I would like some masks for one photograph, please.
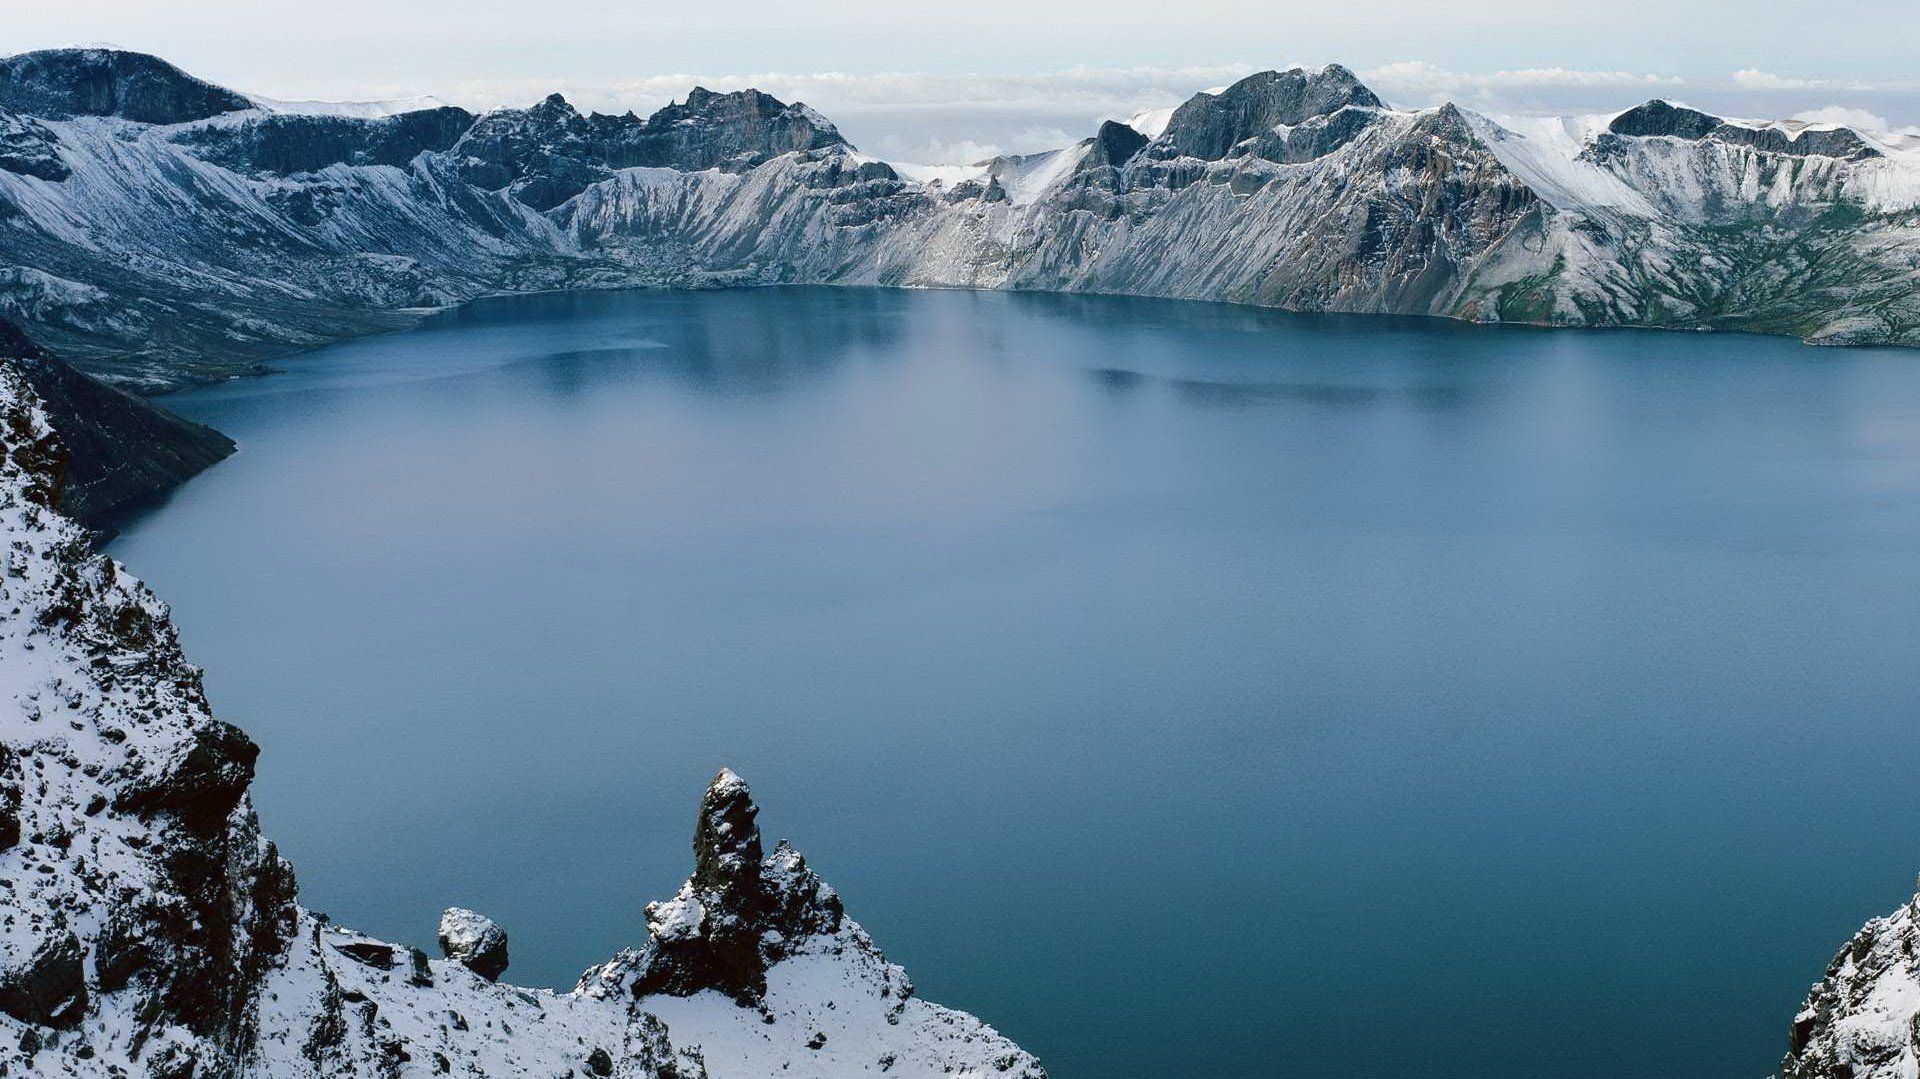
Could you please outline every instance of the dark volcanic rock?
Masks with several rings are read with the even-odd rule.
[[[1794,134],[1775,126],[1754,127],[1727,122],[1718,117],[1656,99],[1618,115],[1607,128],[1614,135],[1641,137],[1665,136],[1691,140],[1709,139],[1769,152],[1801,156],[1816,155],[1856,160],[1883,156],[1855,132],[1846,128],[1807,129]]]
[[[497,110],[484,115],[465,132],[450,151],[459,161],[462,179],[487,190],[511,189],[516,199],[538,210],[550,209],[609,173],[602,154],[590,138],[586,120],[557,92],[531,108]]]
[[[17,755],[5,744],[0,742],[0,851],[5,851],[18,843],[22,834],[21,810],[23,794],[18,773]]]
[[[272,114],[243,122],[191,127],[180,132],[173,140],[194,148],[197,155],[229,169],[256,174],[285,175],[312,172],[337,164],[360,166],[379,165],[404,166],[423,152],[449,149],[475,121],[471,112],[452,106],[414,111],[377,119],[319,115]]]
[[[1747,146],[1763,151],[1801,156],[1817,155],[1852,160],[1861,160],[1883,156],[1855,132],[1846,128],[1836,128],[1803,130],[1795,135],[1776,127],[1750,127],[1734,124],[1722,124],[1712,132],[1710,137],[1718,141]]]
[[[398,952],[394,946],[383,943],[370,941],[358,941],[336,946],[338,951],[356,961],[381,970],[389,970],[395,968]]]
[[[175,814],[196,834],[211,835],[221,830],[251,782],[259,749],[239,728],[220,721],[210,721],[194,729],[193,740],[178,759],[142,781],[131,784],[116,798],[115,809],[144,815],[164,812]]]
[[[1723,121],[1718,117],[1656,99],[1622,113],[1611,122],[1608,130],[1615,134],[1640,137],[1667,136],[1688,139],[1700,139],[1722,125]]]
[[[619,168],[660,167],[691,171],[720,167],[747,168],[781,154],[845,145],[836,128],[804,105],[788,105],[754,89],[721,95],[697,87],[684,103],[671,104],[644,120],[632,114],[582,116],[557,92],[531,108],[498,110],[481,117],[453,147],[466,181],[490,190],[509,189],[516,199],[538,210],[549,210]]]
[[[617,167],[652,166],[692,171],[732,164],[752,165],[783,154],[846,145],[834,125],[802,104],[789,105],[752,88],[722,95],[697,86],[683,103],[670,104],[636,125],[627,117],[593,116],[589,124],[617,148],[610,161]]]
[[[107,49],[52,49],[0,58],[0,107],[52,118],[81,115],[110,116],[151,124],[180,123],[253,107],[244,96],[197,79],[152,55]]]
[[[0,169],[51,181],[65,180],[72,172],[58,154],[58,138],[46,126],[26,117],[19,116],[5,110],[0,110]]]
[[[730,770],[722,769],[704,795],[694,837],[695,872],[672,900],[648,904],[646,911],[650,940],[633,987],[637,995],[660,993],[685,996],[712,988],[744,1003],[757,1002],[766,990],[766,968],[783,957],[790,942],[838,930],[844,913],[839,899],[784,841],[764,860],[755,806],[746,783]]]
[[[1281,125],[1293,126],[1348,106],[1382,107],[1384,103],[1343,66],[1331,65],[1316,73],[1298,69],[1283,72],[1267,71],[1246,77],[1218,94],[1198,94],[1176,109],[1155,148],[1155,155],[1164,158],[1187,156],[1208,160],[1222,159],[1239,143],[1264,134]]]
[[[42,943],[21,967],[0,972],[0,1011],[23,1022],[52,1027],[64,1027],[76,1024],[85,1014],[87,1003],[83,948],[72,932],[62,931]]]
[[[1105,121],[1095,136],[1092,149],[1085,160],[1103,165],[1119,168],[1150,141],[1146,137],[1130,126],[1114,121]]]
[[[1327,115],[1312,117],[1288,129],[1273,130],[1256,137],[1247,144],[1247,155],[1285,164],[1304,163],[1330,154],[1348,143],[1377,122],[1380,114],[1366,107],[1346,107]]]
[[[40,350],[12,324],[0,318],[0,359],[12,360],[42,400],[50,421],[69,454],[60,487],[60,509],[97,532],[108,533],[134,513],[234,452],[234,443],[219,432],[180,418],[140,398],[86,376]]]

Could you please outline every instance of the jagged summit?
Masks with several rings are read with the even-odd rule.
[[[65,48],[29,52],[0,59],[0,107],[50,118],[78,116],[111,116],[148,124],[176,124],[255,107],[248,98],[190,75],[158,57],[143,53],[101,48]]]
[[[548,210],[622,168],[651,167],[691,171],[720,168],[742,171],[781,155],[847,145],[832,124],[804,105],[789,105],[754,89],[722,94],[695,87],[684,103],[672,103],[643,120],[631,113],[582,115],[557,91],[528,109],[498,109],[479,118],[451,148],[467,181],[490,190],[505,190],[519,202],[539,210]]]
[[[646,947],[584,977],[583,984],[606,981],[610,975],[637,996],[662,994],[682,997],[713,989],[743,1004],[758,1004],[767,993],[767,971],[778,962],[805,949],[810,941],[836,936],[843,930],[844,912],[839,896],[807,867],[804,858],[783,840],[764,858],[754,801],[747,783],[724,767],[713,779],[703,797],[694,832],[694,871],[672,899],[648,904],[645,911],[649,940]]]
[[[1285,71],[1266,71],[1247,76],[1218,93],[1198,93],[1174,111],[1163,134],[1156,141],[1156,156],[1170,157],[1187,156],[1209,161],[1223,159],[1237,144],[1283,126],[1290,127],[1350,106],[1381,108],[1385,104],[1349,70],[1336,64],[1314,71],[1298,68]]]

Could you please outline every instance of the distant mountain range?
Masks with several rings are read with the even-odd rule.
[[[357,107],[275,103],[212,85],[142,53],[73,48],[0,58],[0,312],[86,371],[149,389],[228,375],[325,340],[409,324],[420,311],[491,293],[540,289],[800,282],[1106,292],[1231,301],[1302,310],[1426,314],[1492,322],[1752,330],[1796,335],[1819,344],[1920,344],[1920,146],[1832,125],[1723,119],[1660,100],[1598,117],[1498,120],[1454,107],[1394,110],[1343,67],[1264,72],[1053,151],[939,169],[887,163],[860,153],[818,112],[753,91],[719,94],[701,90],[651,116],[581,114],[560,97],[480,115],[430,101]]]

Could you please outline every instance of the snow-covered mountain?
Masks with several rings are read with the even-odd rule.
[[[165,606],[115,562],[91,551],[85,532],[59,512],[66,448],[18,363],[0,360],[0,532],[7,541],[0,614],[0,1074],[171,1078],[241,1076],[614,1076],[659,1079],[872,1074],[1044,1079],[1036,1060],[975,1018],[917,999],[904,971],[886,961],[829,888],[785,842],[764,853],[747,784],[723,770],[704,796],[694,838],[695,872],[676,897],[648,907],[644,944],[587,973],[572,993],[522,989],[495,981],[508,962],[506,933],[472,912],[451,912],[440,928],[447,959],[354,933],[299,905],[293,870],[261,834],[247,794],[258,750],[241,731],[211,717],[198,671],[185,661]]]
[[[234,373],[272,356],[339,336],[403,325],[424,309],[492,292],[552,288],[800,282],[1096,291],[1225,300],[1300,309],[1416,313],[1490,321],[1744,329],[1795,334],[1814,342],[1920,344],[1920,152],[1838,126],[1723,119],[1661,101],[1594,118],[1499,119],[1451,107],[1391,109],[1343,67],[1262,73],[1051,152],[934,170],[897,167],[859,153],[818,113],[753,92],[693,94],[650,117],[582,115],[561,98],[476,116],[456,107],[280,106],[206,84],[150,56],[101,50],[56,50],[0,59],[0,310],[86,370],[151,387]]]

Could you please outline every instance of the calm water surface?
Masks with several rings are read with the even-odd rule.
[[[484,302],[411,332],[324,349],[286,364],[289,373],[169,399],[170,406],[235,435],[243,449],[119,539],[112,550],[170,599],[219,710],[264,745],[256,797],[267,827],[299,865],[305,902],[365,930],[429,946],[441,906],[475,906],[508,926],[518,980],[556,985],[643,934],[640,908],[684,877],[696,798],[721,763],[753,781],[769,834],[793,837],[928,998],[976,1011],[1040,1054],[1060,1079],[1187,1076],[1764,1076],[1805,987],[1862,920],[1904,901],[1920,859],[1920,353],[1819,350],[1753,337],[1531,331],[1108,298],[802,289],[544,296]]]

